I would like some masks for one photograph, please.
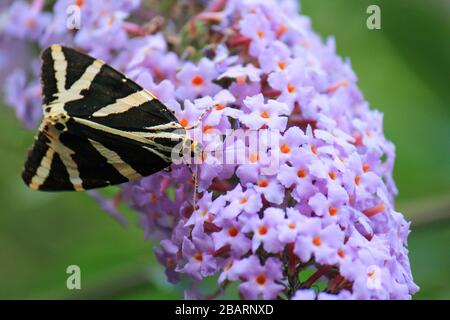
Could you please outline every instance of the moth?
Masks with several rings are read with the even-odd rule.
[[[73,49],[59,45],[53,45],[42,52],[43,119],[25,163],[22,178],[30,188],[43,191],[79,191],[119,184],[150,175],[167,167],[172,163],[173,154],[181,154],[187,148],[196,149],[196,143],[188,137],[186,129],[178,121],[174,114],[151,93],[105,63]]]

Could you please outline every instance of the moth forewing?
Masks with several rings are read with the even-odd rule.
[[[33,146],[29,153],[22,176],[25,183],[33,189],[51,191],[74,190],[78,191],[118,184],[152,174],[170,165],[172,161],[172,152],[174,147],[188,138],[184,129],[170,110],[153,95],[105,63],[75,50],[58,45],[54,45],[44,50],[42,57],[43,110],[44,116]]]

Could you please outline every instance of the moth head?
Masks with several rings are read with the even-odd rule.
[[[66,131],[67,129],[66,123],[67,119],[67,116],[68,115],[60,113],[62,114],[51,114],[47,115],[45,119],[47,123],[51,124],[54,127],[59,131]]]

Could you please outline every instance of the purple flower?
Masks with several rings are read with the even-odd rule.
[[[241,225],[235,220],[227,220],[218,224],[222,229],[221,231],[213,233],[212,237],[214,241],[214,247],[216,251],[229,245],[232,255],[240,257],[249,251],[251,247],[251,240],[243,233],[241,229]]]
[[[261,265],[258,256],[253,255],[248,258],[242,260],[238,262],[235,268],[238,269],[240,274],[245,280],[243,283],[239,285],[239,292],[247,299],[255,299],[259,296],[261,296],[265,299],[275,299],[279,293],[283,290],[284,287],[276,282],[282,280],[281,266],[281,262],[276,258],[271,257],[266,260],[264,265]]]
[[[116,50],[126,45],[127,37],[126,32],[122,28],[121,21],[114,18],[110,18],[112,22],[103,22],[99,29],[91,30],[87,30],[86,28],[80,29],[82,32],[77,33],[75,40],[77,46],[89,52],[90,55],[98,57],[105,60],[110,60],[110,50]],[[105,43],[103,47],[92,46],[92,42],[100,42]]]
[[[290,160],[291,165],[283,164],[280,168],[277,178],[284,187],[288,188],[295,187],[291,195],[299,202],[303,199],[308,198],[317,192],[317,186],[313,183],[315,179],[310,172],[315,155],[310,149],[302,148],[298,152],[294,152]]]
[[[5,79],[9,76],[13,74],[16,69],[22,69],[23,65],[30,59],[29,54],[27,54],[28,48],[28,44],[20,40],[16,39],[7,39],[0,36],[0,79],[1,83],[5,83]]]
[[[247,97],[257,95],[261,90],[261,84],[258,82],[249,83],[243,82],[233,82],[229,88],[229,91],[235,96],[236,100],[236,104],[237,104],[242,108],[245,110],[249,110],[248,109],[244,104],[243,100],[244,101]]]
[[[308,138],[307,137],[300,128],[296,127],[291,127],[285,131],[279,142],[280,150],[281,161],[284,162],[292,157],[295,153],[299,152],[299,147],[304,144],[308,142]]]
[[[234,219],[243,212],[250,214],[254,214],[258,212],[263,207],[261,196],[253,188],[248,188],[244,191],[241,185],[239,183],[234,189],[230,191],[225,195],[225,199],[228,204],[223,208],[219,217],[218,216],[219,221],[223,219],[225,220]]]
[[[155,247],[154,250],[156,256],[160,264],[166,267],[166,274],[167,278],[171,283],[175,283],[179,281],[179,273],[175,270],[177,265],[177,255],[179,250],[177,245],[168,240],[162,240],[160,243],[160,247]]]
[[[204,277],[215,273],[217,268],[217,264],[213,254],[214,252],[212,239],[204,233],[202,224],[197,224],[192,231],[192,239],[185,237],[182,244],[182,250],[183,258],[187,261],[185,265],[177,270],[177,271],[185,273],[189,275],[195,279],[200,280]]]
[[[252,243],[252,250],[254,254],[262,243],[264,250],[270,253],[275,253],[281,251],[283,247],[282,243],[278,240],[278,226],[283,222],[284,216],[284,211],[276,208],[269,208],[264,211],[264,215],[262,219],[256,216],[244,216],[240,219],[244,222],[243,232],[253,232]]]
[[[304,90],[307,90],[309,85],[306,78],[307,73],[305,69],[306,67],[303,61],[299,59],[291,62],[285,71],[284,69],[279,71],[273,72],[269,75],[268,81],[270,85],[273,89],[279,90],[281,93],[279,100],[289,104],[291,110],[292,110],[296,101],[300,98]]]
[[[253,56],[257,56],[262,53],[267,46],[275,39],[275,35],[273,31],[270,27],[270,23],[268,19],[257,9],[256,12],[245,15],[239,23],[240,31],[243,35],[248,37],[252,40],[250,46],[249,53]]]
[[[265,126],[271,129],[278,129],[282,131],[286,128],[287,122],[287,117],[283,116],[289,113],[289,110],[286,104],[279,102],[275,100],[270,100],[266,103],[264,102],[264,98],[262,94],[257,95],[252,97],[248,97],[244,100],[244,104],[251,110],[251,112],[242,116],[241,119],[242,123],[246,125],[248,128],[257,130]]]
[[[281,223],[278,224],[277,229],[278,238],[281,243],[286,244],[294,243],[296,240],[303,225],[308,219],[297,210],[294,208],[287,208],[286,212],[287,218],[283,219]]]
[[[235,97],[227,90],[222,90],[212,97],[207,96],[196,100],[196,104],[198,109],[202,109],[204,110],[213,106],[215,107],[208,114],[203,121],[203,133],[209,133],[211,129],[217,129],[221,131],[229,128],[229,124],[226,117],[230,117],[236,119],[240,117],[242,113],[240,110],[230,107],[230,105],[235,101]],[[225,121],[228,125],[227,127],[222,127]]]
[[[0,32],[14,38],[21,39],[37,40],[42,34],[46,26],[51,20],[50,14],[42,11],[44,4],[44,0],[34,0],[31,5],[23,1],[15,1],[10,7],[6,15],[6,21],[0,27]]]
[[[125,66],[128,70],[138,68],[141,70],[145,70],[152,73],[153,78],[159,80],[166,80],[175,81],[176,69],[179,64],[179,59],[176,54],[167,50],[167,44],[162,34],[158,33],[158,34],[141,38],[135,38],[130,41],[132,45],[129,48],[124,55],[124,62]]]
[[[291,53],[287,45],[280,41],[275,41],[270,44],[268,48],[262,52],[258,59],[262,70],[267,73],[274,72],[272,71],[277,71],[281,72],[285,71],[288,65],[292,59],[291,57]]]
[[[248,79],[252,82],[256,82],[260,81],[260,79],[262,72],[261,70],[257,68],[252,64],[249,64],[245,66],[239,65],[231,66],[224,72],[220,75],[219,75],[218,79],[227,78],[231,78],[235,79],[239,82],[245,82],[247,78]]]
[[[16,69],[8,78],[5,87],[5,100],[8,105],[15,106],[16,116],[21,119],[25,127],[31,129],[36,127],[38,121],[42,116],[42,109],[41,86],[39,82],[35,81],[29,84],[28,85],[24,70]]]
[[[217,78],[219,74],[216,70],[213,62],[207,58],[202,58],[197,65],[189,62],[184,64],[181,70],[177,74],[177,78],[180,83],[176,91],[176,96],[181,99],[194,99],[203,96],[216,94],[220,89],[220,87],[212,82],[213,80]]]
[[[329,215],[332,216],[336,216],[339,210],[344,203],[348,202],[348,196],[343,188],[336,184],[332,184],[333,187],[328,187],[328,198],[321,193],[317,193],[308,199],[308,203],[311,208],[316,215],[321,216],[325,216]]]
[[[319,263],[327,265],[331,265],[337,263],[337,249],[342,242],[343,244],[344,234],[338,225],[329,225],[323,228],[321,219],[317,218],[311,218],[303,224],[299,232],[299,236],[296,241],[295,245],[294,252],[302,261],[309,261],[312,254]]]
[[[224,205],[225,199],[220,197],[213,201],[212,200],[213,193],[205,193],[201,199],[197,203],[198,209],[194,211],[188,220],[187,219],[186,225],[196,225],[201,224],[206,221],[210,222],[214,222],[215,218],[217,214]]]

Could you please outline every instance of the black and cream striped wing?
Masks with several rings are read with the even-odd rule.
[[[69,48],[54,45],[43,52],[42,75],[44,102],[44,118],[26,162],[22,177],[27,185],[34,189],[48,191],[73,190],[78,191],[118,184],[152,174],[170,165],[171,150],[185,137],[185,132],[171,112],[150,93],[103,62]]]
[[[168,166],[171,163],[155,155],[144,145],[131,140],[121,138],[112,134],[88,130],[82,126],[71,128],[72,130],[61,132],[53,126],[47,124],[37,135],[32,149],[26,162],[22,177],[26,184],[33,189],[44,191],[80,191],[118,184],[150,175]]]
[[[91,120],[109,127],[126,130],[139,131],[149,127],[178,122],[173,113],[151,94],[133,81],[103,62],[73,49],[57,45],[53,45],[45,50],[42,55],[42,76],[44,100],[44,113],[49,114],[64,110],[71,117],[77,117]]]

